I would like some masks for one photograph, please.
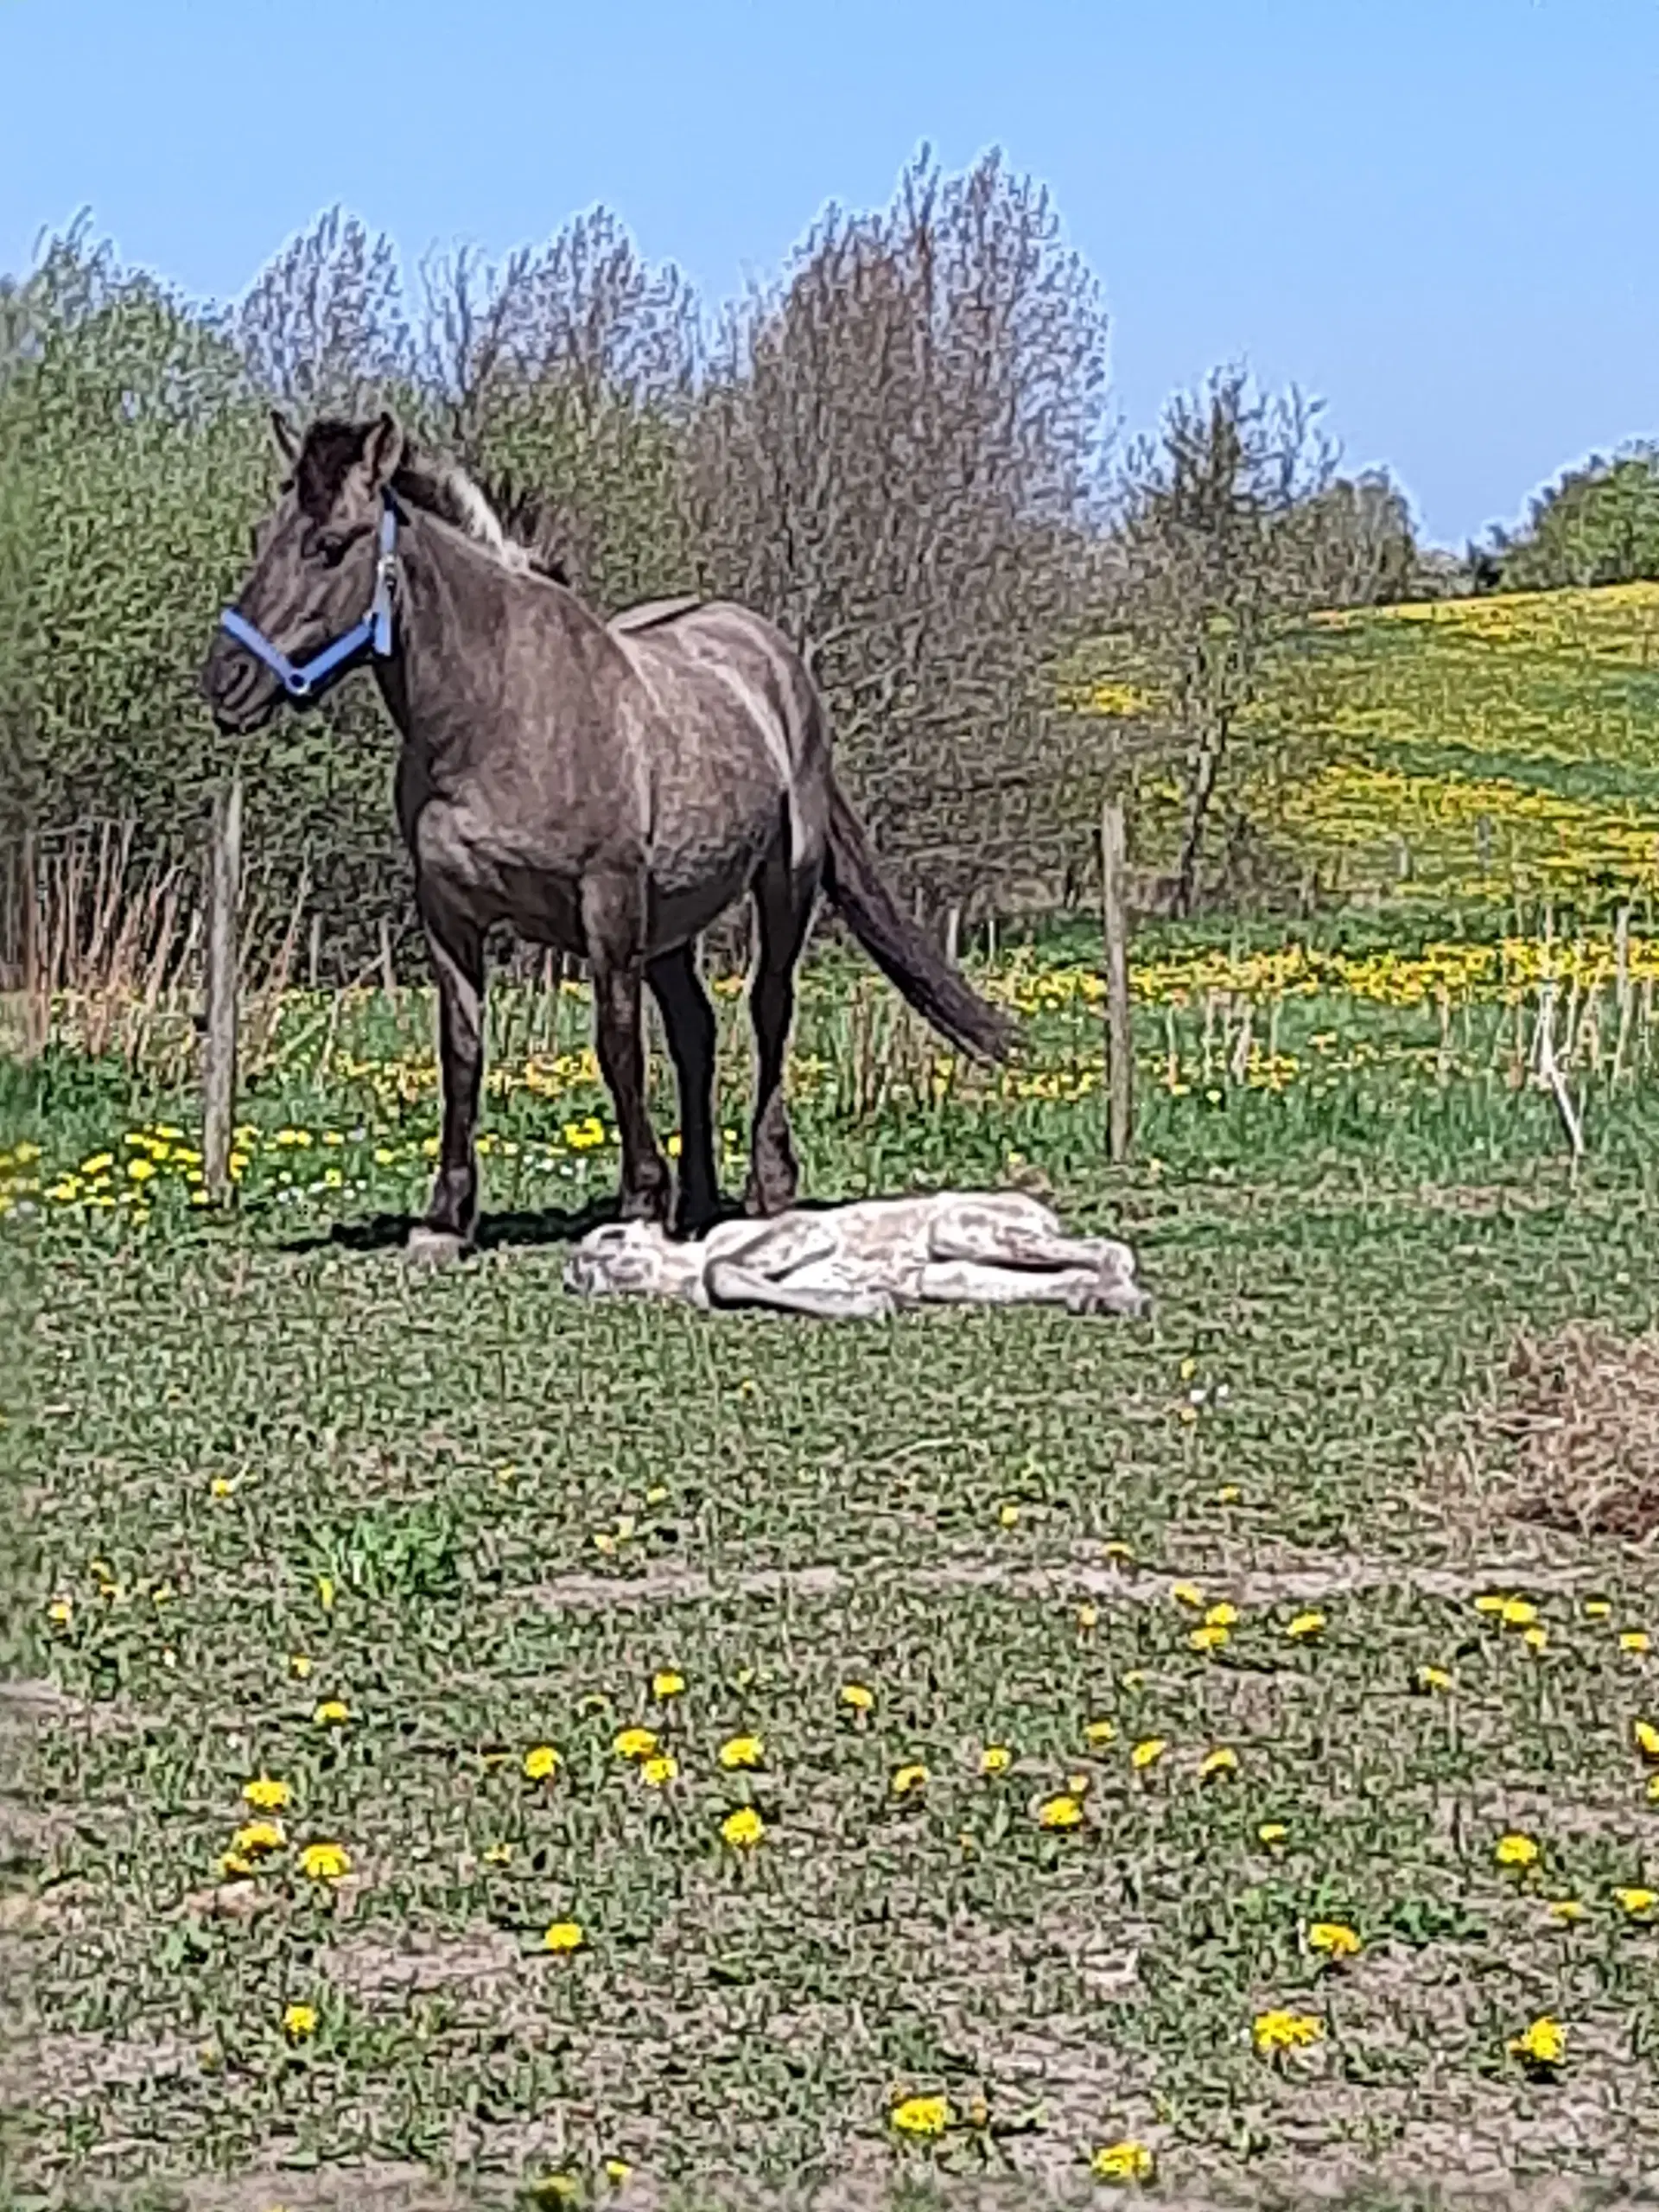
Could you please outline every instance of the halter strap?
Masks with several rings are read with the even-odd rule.
[[[397,511],[390,493],[383,491],[375,585],[368,612],[358,623],[303,664],[296,664],[233,607],[223,611],[219,626],[272,671],[292,698],[312,696],[327,678],[369,645],[377,657],[386,658],[391,652]]]

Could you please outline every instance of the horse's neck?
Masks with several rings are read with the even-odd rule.
[[[556,594],[558,619],[550,625],[549,653],[556,657],[563,644],[574,652],[582,628],[603,629],[597,618],[569,591],[548,579],[506,568],[495,555],[454,528],[423,512],[405,524],[399,578],[396,649],[390,661],[376,664],[383,695],[406,743],[426,753],[441,754],[454,735],[471,729],[489,679],[487,666],[480,664],[478,639],[508,621],[512,598],[527,591]]]

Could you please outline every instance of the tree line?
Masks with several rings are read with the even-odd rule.
[[[197,849],[206,792],[226,760],[194,688],[209,627],[245,563],[249,528],[276,490],[266,410],[353,414],[389,402],[418,435],[455,451],[505,504],[533,504],[543,545],[599,610],[683,590],[736,597],[774,617],[804,649],[830,703],[843,770],[908,895],[965,918],[1063,903],[1090,881],[1102,783],[1150,766],[1178,796],[1159,860],[1169,902],[1187,910],[1227,880],[1245,775],[1240,718],[1311,606],[1383,600],[1435,587],[1387,476],[1344,477],[1316,407],[1225,367],[1170,404],[1159,433],[1125,449],[1112,434],[1103,297],[1044,189],[993,156],[949,176],[923,151],[882,209],[827,208],[777,276],[709,314],[676,268],[648,263],[616,217],[598,208],[497,261],[467,248],[429,253],[407,282],[391,240],[337,209],[287,243],[231,307],[192,302],[74,225],[0,289],[0,835],[39,849],[91,822],[133,823],[130,865]],[[388,799],[391,745],[360,680],[304,718],[284,716],[243,749],[252,848],[272,881],[319,912],[335,972],[360,961],[385,918],[405,926],[408,894]],[[1141,713],[1096,680],[1109,660],[1158,709]]]

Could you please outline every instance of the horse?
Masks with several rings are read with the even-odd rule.
[[[564,1269],[565,1287],[580,1297],[631,1295],[676,1300],[709,1311],[753,1306],[820,1319],[877,1319],[930,1304],[1065,1306],[1071,1313],[1146,1315],[1151,1301],[1136,1280],[1135,1255],[1128,1246],[1109,1237],[1071,1236],[1038,1199],[1020,1192],[961,1192],[947,1191],[789,1211],[766,1220],[721,1222],[697,1243],[671,1243],[658,1224],[639,1221],[596,1226],[578,1243]]]
[[[701,1236],[721,1214],[714,1141],[715,1017],[697,963],[700,934],[747,895],[753,902],[756,947],[749,997],[756,1065],[745,1212],[770,1219],[795,1203],[799,1177],[782,1088],[798,967],[821,891],[875,963],[940,1034],[972,1058],[1005,1059],[1015,1033],[1011,1019],[982,998],[898,904],[833,769],[827,709],[803,657],[772,622],[735,602],[686,596],[635,606],[605,620],[505,527],[482,486],[454,460],[414,441],[390,410],[363,421],[316,420],[302,435],[279,410],[270,424],[286,471],[276,505],[254,531],[252,567],[207,652],[200,683],[222,736],[251,734],[286,703],[303,710],[365,662],[401,741],[394,794],[437,990],[442,1115],[439,1161],[427,1214],[409,1233],[410,1257],[442,1265],[472,1249],[480,1205],[475,1135],[481,1077],[486,934],[494,923],[590,965],[597,1054],[620,1132],[620,1217],[664,1224],[680,1238]],[[647,986],[658,1007],[679,1090],[681,1152],[677,1190],[646,1115],[642,994]]]

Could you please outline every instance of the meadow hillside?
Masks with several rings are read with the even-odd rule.
[[[1659,584],[1643,582],[1592,589],[1508,594],[1339,611],[1316,616],[1284,654],[1244,727],[1252,755],[1251,810],[1278,843],[1315,862],[1338,890],[1509,907],[1516,897],[1589,907],[1653,894],[1659,835]]]

